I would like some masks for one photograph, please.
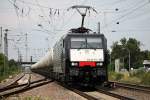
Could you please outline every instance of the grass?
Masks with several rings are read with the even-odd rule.
[[[14,70],[10,69],[7,69],[5,73],[3,72],[1,72],[0,77],[0,82],[3,81],[5,81],[5,79],[9,78],[10,75],[13,76],[21,72],[21,70],[19,69],[12,69]]]
[[[142,69],[135,71],[128,73],[129,72],[119,73],[113,72],[109,72],[109,80],[113,81],[117,81],[126,83],[135,84],[141,85],[150,86],[150,71],[148,72],[147,72]]]

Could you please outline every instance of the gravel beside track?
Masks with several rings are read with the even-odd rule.
[[[34,100],[36,98],[38,98],[40,100],[86,100],[85,98],[65,88],[61,86],[54,82],[41,86],[34,88],[31,90],[26,91],[22,93],[17,94],[7,98],[6,100],[12,100],[14,97],[15,99],[16,100],[31,98]]]
[[[113,82],[115,83],[115,89],[114,89],[110,92],[115,93],[122,95],[131,97],[137,100],[150,100],[150,87],[135,85],[137,84],[130,84],[117,82]]]
[[[137,91],[133,89],[132,90],[130,89],[121,88],[117,88],[111,91],[110,92],[122,95],[126,96],[131,97],[136,100],[150,100],[150,94],[149,93],[141,92]]]
[[[14,94],[4,99],[7,100],[19,100],[26,99],[24,100],[28,99],[39,100],[120,100],[118,99],[124,100],[128,100],[128,97],[132,99],[129,100],[137,99],[135,100],[150,100],[149,96],[150,96],[149,94],[144,93],[140,93],[136,91],[123,88],[120,87],[112,89],[106,90],[113,94],[115,93],[116,94],[119,96],[120,95],[127,97],[126,99],[120,98],[118,98],[112,95],[108,95],[107,93],[100,93],[97,89],[93,91],[88,92],[84,91],[84,92],[77,89],[71,88],[66,87],[62,85],[57,82],[52,82],[52,80],[47,79],[43,76],[35,73],[31,73],[30,79],[31,85],[27,87],[28,86],[21,87],[22,89],[23,90],[20,92],[16,92],[16,94]],[[44,84],[42,85],[41,85],[42,83]],[[40,83],[39,85],[38,82]],[[23,91],[24,90],[25,88],[25,91]],[[42,82],[46,82],[44,83]]]
[[[8,100],[19,100],[26,99],[24,100],[32,98],[34,100],[34,99],[43,100],[86,100],[86,99],[79,95],[61,86],[54,82],[52,82],[48,83],[48,84],[37,87],[35,87],[26,91],[19,93],[10,96],[4,99]],[[36,81],[34,80],[45,79],[45,77],[42,77],[44,76],[38,74],[32,73],[31,76],[31,82]]]
[[[124,97],[119,95],[107,92],[108,91],[102,92],[100,94],[99,90],[98,90],[94,88],[83,87],[73,86],[67,86],[58,82],[58,84],[59,84],[64,87],[80,95],[81,96],[82,96],[89,100],[120,100],[118,99],[127,100],[134,100],[129,98],[128,97]],[[86,91],[91,91],[89,92]]]
[[[118,99],[113,97],[102,93],[100,93],[96,91],[92,92],[84,92],[87,94],[97,98],[99,100],[120,100]]]

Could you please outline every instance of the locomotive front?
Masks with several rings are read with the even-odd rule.
[[[87,85],[91,84],[93,85],[96,83],[102,83],[106,81],[107,81],[107,65],[106,58],[107,42],[103,34],[87,34],[83,35],[84,34],[80,35],[74,35],[70,36],[69,41],[70,39],[70,45],[68,50],[69,54],[69,62],[68,62],[70,67],[69,69],[69,73],[72,80],[73,81],[74,81],[73,83],[79,82],[81,84]]]

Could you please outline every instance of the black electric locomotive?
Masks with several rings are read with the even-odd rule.
[[[67,83],[78,83],[86,85],[92,84],[93,85],[96,83],[102,83],[108,80],[107,71],[107,41],[104,35],[102,34],[93,33],[89,33],[88,29],[84,28],[80,28],[76,29],[72,29],[68,35],[62,37],[55,45],[53,49],[53,72],[54,76],[53,76],[55,79],[63,81]]]
[[[53,65],[50,67],[48,68],[51,70],[44,70],[45,71],[49,71],[50,75],[50,77],[56,80],[67,83],[68,84],[78,84],[86,86],[93,86],[96,84],[103,84],[103,83],[108,81],[107,68],[108,59],[107,56],[107,41],[104,35],[99,32],[97,33],[91,31],[91,30],[84,27],[84,18],[86,15],[87,10],[92,9],[94,12],[95,10],[94,9],[88,6],[73,6],[70,8],[75,8],[82,16],[82,22],[81,27],[75,29],[71,29],[68,34],[65,34],[67,35],[61,37],[61,38],[55,45],[53,49]],[[81,13],[79,9],[82,8],[86,9],[86,11],[85,13]],[[35,67],[40,66],[44,63],[42,62],[36,65],[35,66]],[[42,69],[45,69],[41,67],[41,69],[39,69],[41,73],[43,72]]]

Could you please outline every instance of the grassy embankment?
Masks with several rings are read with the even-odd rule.
[[[113,72],[109,72],[109,80],[114,81],[122,82],[126,83],[135,84],[141,85],[150,86],[150,71],[148,72],[147,72],[142,69],[136,71],[132,71],[129,73],[130,72],[119,73]]]
[[[7,68],[5,71],[0,69],[0,82],[4,80],[5,79],[9,78],[9,76],[13,76],[12,77],[21,72],[20,68],[19,68],[16,66],[12,67],[14,68]]]
[[[3,55],[5,54],[0,53],[0,82],[5,79],[9,77],[10,76],[12,76],[21,72],[21,68],[16,61],[12,59],[11,60],[7,60],[9,59],[5,56]]]

